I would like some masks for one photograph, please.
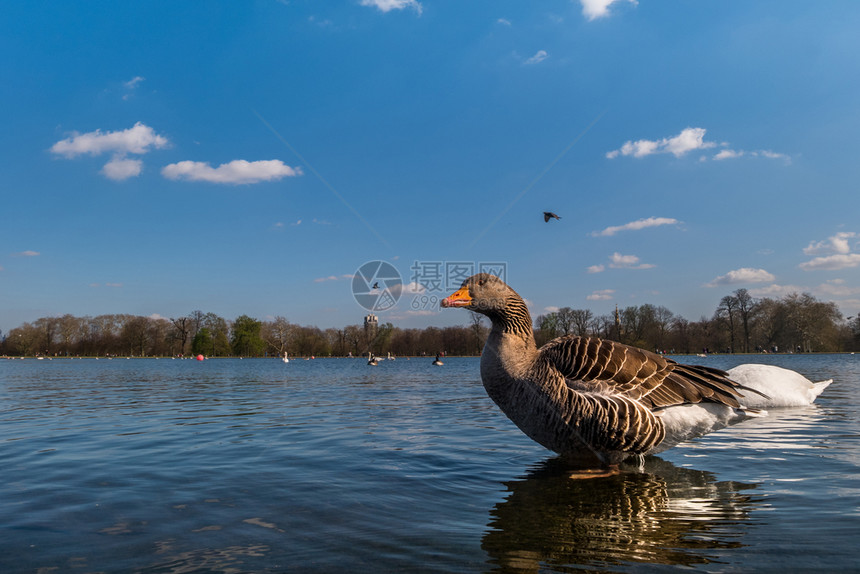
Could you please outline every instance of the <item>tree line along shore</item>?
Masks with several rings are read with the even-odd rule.
[[[216,314],[197,310],[183,317],[169,318],[118,314],[78,317],[70,315],[41,318],[0,334],[0,356],[90,357],[107,356],[155,357],[200,355],[216,357],[306,356],[324,357],[380,355],[421,356],[442,352],[450,356],[479,356],[489,330],[488,319],[471,311],[465,317],[468,324],[447,327],[403,328],[390,323],[355,325],[335,329],[293,324],[280,315],[271,320],[259,320],[243,314],[231,321]],[[781,298],[752,298],[744,288],[722,298],[712,316],[692,321],[675,314],[664,307],[647,304],[624,307],[600,316],[589,310],[564,307],[532,318],[538,346],[556,337],[565,335],[598,336],[658,352],[674,354],[792,352],[860,352],[860,316],[844,318],[835,303],[820,301],[808,293],[791,294]]]

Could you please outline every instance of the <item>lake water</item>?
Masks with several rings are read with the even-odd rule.
[[[431,366],[432,358],[388,361],[371,368],[361,359],[274,360],[34,359],[0,361],[0,572],[567,572],[583,570],[645,572],[673,569],[726,572],[860,569],[860,355],[679,357],[679,361],[728,368],[743,362],[766,362],[797,370],[813,380],[835,379],[814,406],[781,410],[646,459],[643,471],[632,467],[613,477],[572,480],[551,454],[522,435],[488,399],[480,382],[477,359],[449,358],[443,367]]]

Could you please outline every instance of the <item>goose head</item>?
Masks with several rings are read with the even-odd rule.
[[[483,273],[479,273],[470,277],[463,282],[459,290],[441,301],[441,306],[447,308],[461,307],[488,316],[494,324],[508,331],[510,327],[516,327],[515,330],[531,333],[531,318],[523,299],[510,287],[503,281],[494,275]]]
[[[486,273],[480,273],[470,277],[463,282],[459,290],[441,301],[441,307],[463,307],[489,316],[495,311],[501,311],[505,306],[505,301],[511,294],[518,297],[514,291],[498,278]]]

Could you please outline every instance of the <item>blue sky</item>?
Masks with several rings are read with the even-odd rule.
[[[860,312],[860,174],[857,135],[860,130],[860,4],[855,2],[579,1],[342,0],[329,2],[260,0],[253,2],[86,2],[4,3],[0,32],[0,108],[3,161],[0,167],[0,326],[3,332],[44,315],[124,313],[176,317],[198,309],[232,319],[241,314],[327,327],[358,323],[365,313],[352,296],[353,275],[366,261],[388,261],[407,283],[425,283],[422,291],[405,290],[394,308],[379,313],[380,320],[406,326],[463,324],[466,315],[434,306],[447,289],[437,289],[428,270],[455,263],[504,263],[507,281],[529,301],[534,316],[562,305],[608,313],[617,305],[659,304],[691,320],[711,315],[722,297],[741,287],[760,297],[805,291],[838,304],[846,316]],[[562,219],[543,222],[542,211],[555,211]]]

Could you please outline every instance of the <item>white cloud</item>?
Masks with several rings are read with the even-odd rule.
[[[836,270],[855,267],[860,265],[860,253],[852,253],[852,244],[851,240],[860,237],[856,232],[839,232],[823,241],[812,241],[802,252],[807,255],[819,255],[811,260],[800,264],[800,268],[807,271],[822,270]]]
[[[138,121],[133,127],[122,131],[104,132],[97,130],[83,134],[75,133],[70,137],[57,142],[50,148],[51,152],[69,159],[84,155],[96,156],[106,153],[112,153],[114,157],[102,168],[101,173],[107,178],[118,181],[138,176],[142,170],[142,161],[125,158],[129,154],[143,155],[154,149],[167,147],[170,143],[165,137],[155,133],[154,129]],[[130,82],[135,82],[136,78]]]
[[[784,154],[763,150],[749,152],[729,148],[729,143],[723,142],[719,144],[704,140],[706,129],[688,127],[681,131],[677,136],[655,140],[647,140],[627,141],[620,148],[608,152],[604,155],[610,160],[622,156],[632,156],[636,158],[640,158],[655,154],[670,153],[679,158],[694,150],[701,150],[713,148],[718,145],[727,148],[721,150],[711,158],[716,161],[739,158],[746,155],[753,157],[763,157],[771,159],[783,159],[789,165],[790,157]],[[701,156],[698,161],[705,162],[709,158]]]
[[[604,290],[598,290],[587,296],[586,299],[592,301],[598,301],[611,300],[616,290],[610,289],[606,289]]]
[[[400,297],[405,294],[408,295],[421,295],[426,293],[427,291],[426,287],[418,282],[414,281],[409,283],[402,283],[391,285],[388,289],[392,296],[396,297]],[[380,286],[380,291],[385,289],[385,286]]]
[[[799,293],[810,293],[818,297],[834,301],[843,309],[860,307],[860,300],[856,299],[860,292],[860,286],[848,284],[842,279],[834,279],[814,287],[795,285],[782,285],[774,284],[758,288],[749,289],[749,295],[758,298],[780,298]]]
[[[647,269],[654,268],[655,264],[640,263],[640,258],[634,255],[625,255],[615,252],[609,258],[610,260],[609,267],[615,269]],[[587,267],[587,272],[591,274],[603,272],[607,267],[602,264]]]
[[[360,4],[363,6],[375,7],[384,13],[386,13],[392,10],[401,10],[407,8],[413,8],[420,15],[423,10],[422,4],[416,0],[361,0]]]
[[[321,28],[333,28],[335,25],[333,21],[329,19],[318,19],[316,16],[312,15],[307,18],[309,22],[316,25]]]
[[[581,0],[583,14],[590,22],[598,18],[609,16],[609,6],[622,0]],[[637,5],[637,0],[627,0],[632,4]]]
[[[213,168],[206,162],[183,161],[165,166],[161,172],[164,177],[174,180],[195,181],[204,181],[213,183],[234,184],[247,184],[278,180],[284,177],[301,175],[301,170],[285,165],[281,160],[268,160],[249,162],[245,160],[235,160]]]
[[[414,281],[403,285],[402,292],[413,294],[424,294],[427,290],[425,286],[416,281]]]
[[[123,83],[123,87],[125,88],[126,92],[122,97],[123,100],[129,100],[132,96],[138,85],[146,79],[141,76],[136,76],[128,81]]]
[[[615,251],[610,257],[610,262],[609,266],[612,268],[641,269],[648,269],[656,266],[652,264],[639,263],[640,259],[634,255],[623,255]]]
[[[508,27],[512,26],[512,23],[508,20],[504,18],[498,18],[496,22],[501,25],[508,26]]]
[[[737,151],[730,149],[724,149],[714,155],[713,159],[719,161],[719,160],[732,159],[744,156],[744,151]]]
[[[142,170],[142,161],[135,159],[129,159],[122,157],[115,157],[105,165],[100,172],[106,177],[115,181],[119,181],[138,176]]]
[[[440,313],[439,309],[434,310],[430,309],[426,310],[410,310],[405,311],[405,316],[429,316],[436,315]]]
[[[766,158],[771,159],[783,159],[790,162],[790,158],[788,155],[780,153],[769,151],[771,150],[761,150],[756,152],[751,152],[752,155],[760,155]]]
[[[743,150],[725,149],[714,155],[712,159],[716,161],[739,158],[745,156],[758,158],[759,157],[763,157],[769,159],[783,159],[788,165],[791,161],[789,156],[785,154],[773,152],[768,150],[760,150],[747,152]],[[707,158],[703,157],[700,159],[705,162]],[[725,143],[721,145],[729,145]]]
[[[860,295],[860,286],[848,286],[844,280],[840,279],[835,279],[820,285],[816,290],[816,291],[832,297],[847,297]]]
[[[860,298],[856,299],[841,299],[838,303],[844,314],[847,315],[850,313],[855,314],[860,314]],[[844,309],[853,309],[854,311],[845,312]]]
[[[537,53],[525,61],[523,65],[533,65],[539,63],[543,61],[548,57],[548,53],[544,50],[539,50]]]
[[[837,270],[847,268],[857,267],[860,263],[860,253],[850,253],[846,254],[837,254],[815,258],[798,266],[805,271],[822,270]]]
[[[619,226],[610,226],[599,232],[592,232],[591,236],[612,236],[620,231],[633,230],[638,230],[650,227],[679,224],[679,221],[673,218],[657,217],[648,217],[650,218],[641,219]]]
[[[851,247],[848,240],[859,236],[854,232],[839,232],[826,240],[816,242],[812,241],[802,252],[807,255],[822,255],[834,253],[839,254],[847,254],[851,252]]]
[[[137,86],[139,84],[145,80],[145,78],[141,76],[136,76],[123,84],[126,89],[131,90],[135,89]]]
[[[719,276],[704,286],[709,287],[714,287],[722,285],[728,285],[742,283],[757,283],[775,281],[775,276],[763,269],[745,268],[738,268],[740,269],[730,271],[725,275]]]
[[[672,153],[675,157],[679,157],[695,149],[702,149],[714,147],[716,144],[712,142],[705,142],[703,138],[706,132],[704,128],[685,128],[680,134],[665,141],[665,151]]]
[[[620,155],[632,155],[635,157],[643,157],[656,152],[659,144],[655,141],[644,140],[640,140],[636,142],[627,141],[620,149],[607,152],[606,157],[610,159],[614,159]]]
[[[780,285],[774,284],[766,287],[750,289],[749,294],[755,298],[770,297],[780,298],[793,293],[799,293],[807,291],[807,289],[803,287],[792,285]]]
[[[340,276],[331,275],[326,277],[315,278],[313,282],[318,282],[337,281],[342,279],[346,279],[351,280],[354,278],[354,274],[344,274]]]
[[[32,257],[39,256],[40,252],[35,251],[31,250],[27,250],[13,254],[13,256],[20,257]]]
[[[548,306],[544,308],[544,311],[548,313],[554,313],[559,311],[559,307],[557,306]]]
[[[164,148],[169,144],[168,139],[157,134],[152,128],[138,121],[133,127],[122,131],[104,132],[98,130],[82,134],[75,133],[70,137],[56,143],[49,149],[53,153],[68,158],[72,158],[85,154],[95,156],[103,153],[126,154],[145,154],[152,148]]]
[[[687,128],[683,130],[676,136],[659,140],[649,140],[627,141],[620,149],[607,152],[606,157],[612,159],[621,155],[639,158],[654,154],[665,153],[670,153],[679,158],[692,150],[716,147],[716,143],[703,141],[707,129],[701,128]]]

